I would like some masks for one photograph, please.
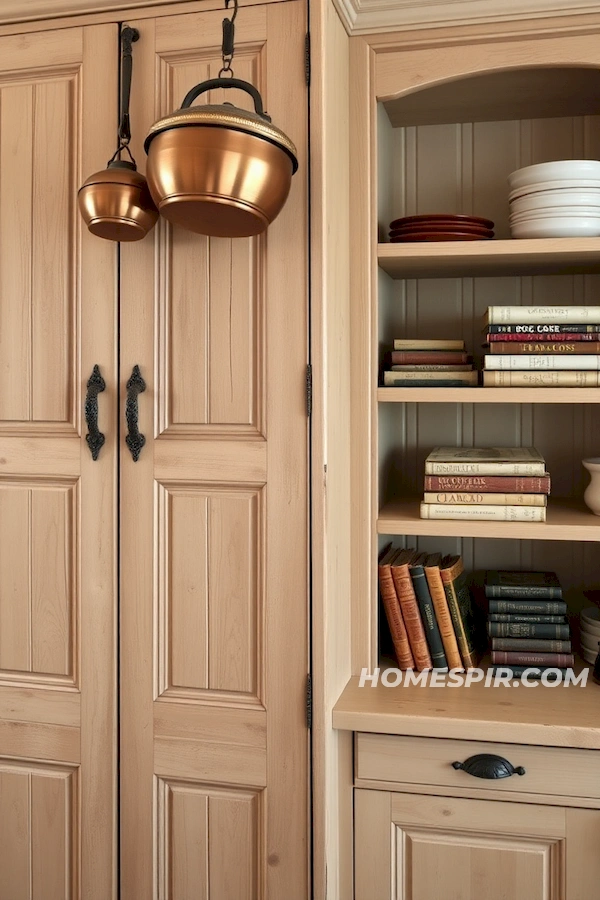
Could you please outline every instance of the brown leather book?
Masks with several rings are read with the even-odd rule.
[[[397,548],[388,547],[384,550],[379,560],[378,572],[381,597],[392,639],[399,668],[403,670],[414,668],[414,660],[402,614],[391,573],[390,563],[398,552]]]
[[[411,576],[409,570],[409,564],[417,554],[414,550],[399,550],[391,562],[391,572],[396,592],[402,612],[404,623],[408,636],[416,668],[420,671],[432,668],[432,663]]]
[[[412,364],[465,364],[469,361],[467,353],[462,351],[420,350],[406,350],[402,351],[391,351],[390,356],[391,365]]]
[[[547,474],[543,476],[501,476],[479,475],[442,475],[438,476],[426,475],[424,483],[425,491],[452,491],[514,493],[535,493],[550,494],[550,476]]]
[[[510,341],[500,342],[493,342],[492,353],[497,354],[519,355],[524,354],[530,355],[543,354],[565,355],[582,354],[600,354],[600,342],[562,341],[549,342],[533,340],[517,342]]]
[[[442,557],[441,553],[429,554],[424,565],[424,569],[445,653],[449,669],[463,669],[463,666],[451,616],[445,591],[440,572]]]
[[[491,652],[491,660],[494,665],[509,665],[511,664],[537,666],[562,667],[572,667],[574,664],[574,656],[570,654],[553,653],[517,652],[496,651]]]

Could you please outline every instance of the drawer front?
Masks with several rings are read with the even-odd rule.
[[[513,792],[600,799],[600,751],[439,739],[365,733],[357,733],[356,738],[356,779],[393,785],[425,785],[458,788],[474,788]],[[514,768],[521,767],[525,770],[523,775],[516,774],[502,778],[482,778],[453,767],[454,762],[464,763],[468,758],[479,754],[490,754],[507,759]]]

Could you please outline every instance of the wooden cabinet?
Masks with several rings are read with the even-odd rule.
[[[600,811],[524,804],[356,789],[355,800],[356,900],[476,900],[564,900],[584,900],[597,894],[600,875]]]

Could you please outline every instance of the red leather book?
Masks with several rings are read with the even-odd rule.
[[[535,340],[515,342],[493,342],[491,349],[492,354],[528,355],[549,354],[555,355],[594,354],[600,354],[600,342],[562,341],[547,342],[538,341],[536,336]],[[519,337],[510,335],[505,337]]]
[[[444,475],[440,476],[426,475],[424,485],[425,491],[451,491],[509,493],[535,493],[550,494],[550,476],[546,474],[542,476],[499,476],[477,475]]]
[[[412,364],[410,365],[429,364],[464,364],[468,362],[468,356],[466,352],[460,351],[390,351],[391,365]]]
[[[389,547],[384,550],[379,560],[378,572],[381,597],[392,639],[399,668],[403,670],[414,668],[414,661],[402,613],[391,574],[390,563],[398,553],[398,549]]]
[[[391,573],[402,613],[416,667],[419,671],[432,668],[432,662],[418,604],[409,569],[409,564],[417,554],[412,550],[403,550],[394,558],[391,564]]]
[[[600,336],[598,332],[589,332],[585,333],[564,333],[560,334],[552,333],[533,333],[524,335],[523,333],[488,333],[486,337],[488,343],[504,342],[521,343],[526,339],[544,343],[555,342],[581,342],[586,343],[597,342]]]
[[[496,651],[491,652],[491,659],[492,663],[497,665],[508,664],[512,664],[538,666],[563,667],[572,667],[574,664],[574,656],[571,654],[527,652]]]

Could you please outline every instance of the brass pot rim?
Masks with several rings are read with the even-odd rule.
[[[143,147],[148,155],[151,142],[156,136],[168,130],[189,127],[211,127],[243,132],[267,141],[285,152],[291,160],[294,174],[298,168],[297,149],[284,132],[255,113],[226,104],[219,106],[202,106],[180,109],[165,117],[156,121],[151,127]]]

